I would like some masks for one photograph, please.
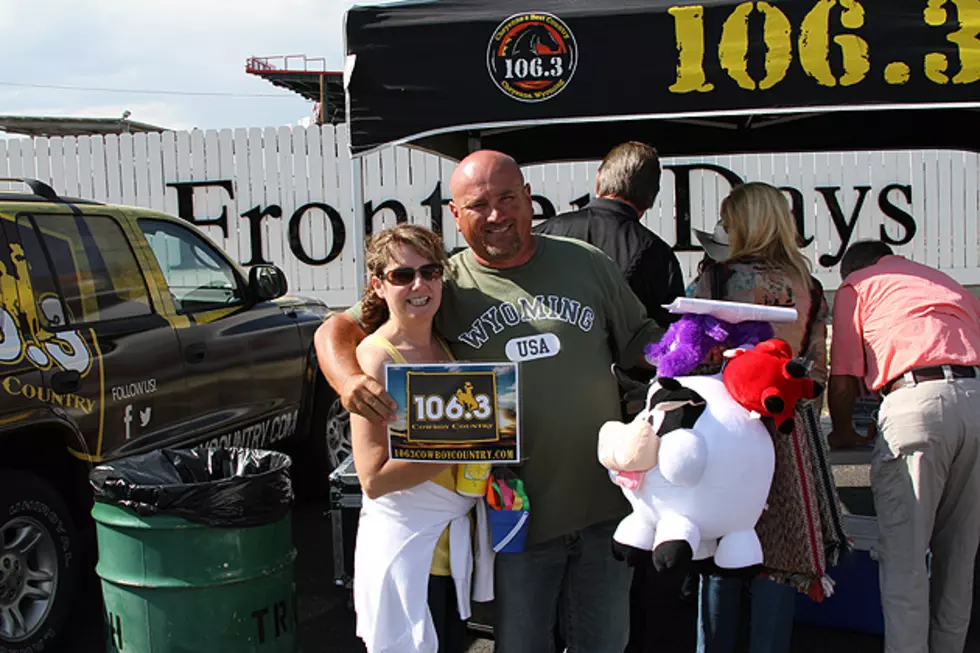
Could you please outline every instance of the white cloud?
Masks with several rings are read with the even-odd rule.
[[[343,69],[343,14],[354,0],[235,0],[141,0],[130,4],[114,0],[40,0],[28,3],[17,0],[0,0],[0,56],[9,64],[0,75],[0,82],[26,84],[145,90],[171,90],[274,95],[253,98],[94,92],[0,85],[0,103],[7,114],[80,115],[93,116],[97,110],[107,112],[101,117],[116,117],[128,108],[133,119],[153,123],[169,128],[259,126],[295,123],[312,112],[311,102],[245,72],[247,57],[295,54],[324,58],[328,71]],[[38,29],[37,16],[44,16],[43,27]]]
[[[498,396],[498,402],[503,405],[508,406],[513,406],[517,405],[517,393],[513,390],[508,390],[510,391],[499,393]]]

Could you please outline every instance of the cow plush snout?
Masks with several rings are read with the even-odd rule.
[[[620,472],[643,472],[657,466],[660,443],[660,438],[648,420],[642,414],[627,424],[611,421],[604,424],[600,429],[598,441],[598,457],[603,466],[610,470]]]

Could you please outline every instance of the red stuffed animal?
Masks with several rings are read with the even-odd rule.
[[[771,339],[762,342],[750,350],[737,350],[722,372],[724,384],[731,396],[745,408],[773,418],[778,431],[788,434],[792,432],[794,427],[793,413],[799,399],[813,399],[823,391],[823,385],[806,377],[807,369],[799,360],[794,360],[790,346],[781,339]]]

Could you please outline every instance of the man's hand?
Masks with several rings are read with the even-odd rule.
[[[350,412],[359,415],[372,422],[379,423],[390,421],[397,406],[386,392],[381,384],[363,371],[356,357],[356,348],[365,336],[363,329],[352,317],[342,313],[327,319],[314,333],[314,344],[320,368],[329,383],[339,395],[343,406]]]
[[[392,420],[397,406],[393,399],[387,394],[383,386],[370,376],[363,373],[349,375],[343,382],[340,397],[343,406],[350,412],[361,416],[374,423],[384,423]]]
[[[868,445],[873,439],[865,438],[859,435],[853,428],[845,428],[839,430],[835,429],[828,434],[828,443],[831,449],[844,449]]]
[[[854,447],[866,444],[868,440],[860,436],[853,427],[852,421],[854,404],[860,388],[858,378],[850,375],[836,375],[832,373],[829,380],[827,393],[829,409],[833,425],[833,430],[828,436],[828,443],[833,449]]]

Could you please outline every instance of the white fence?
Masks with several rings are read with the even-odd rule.
[[[0,177],[33,177],[51,184],[59,194],[160,210],[194,220],[234,259],[243,264],[271,261],[285,270],[293,292],[315,296],[336,307],[354,302],[355,270],[353,251],[354,215],[345,129],[326,126],[305,128],[282,127],[0,141]],[[656,205],[644,217],[644,223],[676,247],[689,280],[702,254],[684,250],[694,241],[691,228],[712,230],[720,203],[733,182],[759,180],[783,187],[793,202],[815,271],[829,290],[838,287],[837,263],[844,245],[862,238],[889,238],[901,254],[944,270],[964,284],[980,284],[978,177],[980,161],[976,152],[926,151],[777,154],[664,159],[662,189]],[[364,202],[371,229],[377,230],[402,219],[442,228],[449,248],[463,244],[446,205],[453,161],[396,146],[367,157],[363,163]],[[538,213],[564,212],[593,190],[597,161],[526,167]]]

